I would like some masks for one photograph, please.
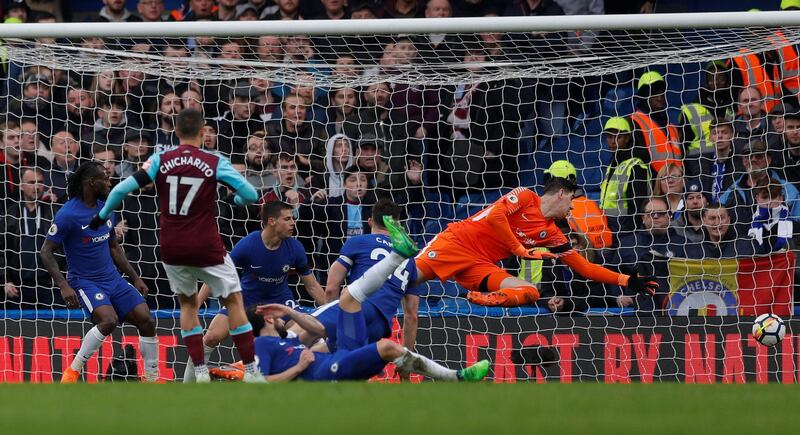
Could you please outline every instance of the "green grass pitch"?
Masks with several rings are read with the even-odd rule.
[[[390,385],[357,383],[304,383],[253,385],[222,383],[203,385],[150,385],[117,383],[93,385],[0,385],[0,433],[5,434],[221,434],[409,434],[547,434],[556,433],[671,434],[796,433],[800,425],[800,387],[785,385],[683,385],[677,384],[629,385],[577,384],[568,385],[524,383],[514,384],[465,384],[435,383]]]

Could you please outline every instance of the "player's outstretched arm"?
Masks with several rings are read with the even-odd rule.
[[[263,316],[282,317],[287,316],[293,321],[309,335],[309,339],[313,341],[326,335],[324,325],[312,316],[295,310],[280,304],[268,304],[264,305],[259,305],[256,309],[256,313]]]
[[[109,241],[110,253],[114,262],[120,271],[127,276],[134,286],[143,296],[147,296],[149,289],[129,262],[125,254],[123,249],[116,239]]]
[[[326,303],[326,293],[321,286],[313,274],[309,273],[308,275],[301,275],[300,279],[309,295],[313,298],[318,307]]]
[[[104,206],[92,220],[89,226],[93,229],[99,228],[103,222],[107,220],[114,211],[123,201],[127,195],[137,190],[141,187],[140,182],[135,178],[136,174],[127,178],[114,187],[109,194]]]
[[[632,275],[628,275],[617,273],[598,265],[592,263],[587,260],[576,251],[572,250],[560,258],[564,263],[584,277],[591,280],[613,285],[618,285],[630,288],[638,293],[645,293],[653,295],[658,288],[658,284],[650,277],[640,277],[635,273]]]
[[[235,191],[234,204],[242,206],[256,202],[259,199],[257,190],[235,169],[227,158],[220,157],[217,169],[217,180],[228,186]]]
[[[59,245],[50,240],[45,240],[40,255],[43,265],[52,278],[56,286],[60,289],[61,295],[68,308],[76,308],[79,306],[76,292],[72,288],[67,282],[63,275],[53,254],[55,250]]]
[[[102,209],[90,224],[91,229],[95,229],[99,227],[123,201],[127,195],[149,184],[155,180],[160,164],[160,154],[155,154],[148,159],[143,165],[141,169],[115,186],[110,192]]]
[[[410,294],[405,294],[402,301],[402,305],[404,313],[403,324],[403,343],[406,348],[414,351],[418,327],[419,296]]]
[[[344,281],[348,272],[347,268],[337,261],[330,266],[328,273],[327,281],[325,289],[325,296],[326,302],[331,302],[339,298]]]

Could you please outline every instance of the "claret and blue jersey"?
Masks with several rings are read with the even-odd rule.
[[[129,177],[115,187],[109,195],[108,202],[99,215],[108,216],[122,201],[127,194],[139,188],[144,181],[153,181],[159,196],[161,257],[165,264],[199,267],[206,267],[222,264],[227,253],[220,237],[217,224],[217,183],[223,183],[237,192],[235,202],[240,205],[257,201],[258,193],[233,167],[228,159],[220,155],[207,152],[190,145],[182,145],[177,148],[159,153],[150,157],[143,167],[149,180],[143,180]]]

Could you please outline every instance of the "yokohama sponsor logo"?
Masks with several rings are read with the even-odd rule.
[[[161,173],[165,174],[172,169],[179,166],[193,166],[203,172],[205,176],[211,178],[214,174],[214,170],[203,160],[189,156],[176,156],[162,163],[159,169]]]
[[[91,239],[93,243],[100,243],[105,241],[109,239],[110,237],[110,232],[100,236],[94,237]]]
[[[283,276],[275,277],[267,277],[259,276],[257,277],[258,281],[270,284],[280,284],[285,280],[286,276],[282,275]]]

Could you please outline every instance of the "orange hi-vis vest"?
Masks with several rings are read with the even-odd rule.
[[[647,147],[649,151],[651,159],[650,164],[655,174],[668,163],[672,163],[682,167],[682,153],[679,143],[679,136],[677,128],[671,124],[666,127],[666,130],[653,121],[650,116],[640,111],[636,111],[631,117],[632,120],[643,133]]]
[[[775,84],[769,75],[760,58],[756,55],[751,53],[732,58],[733,62],[742,75],[744,88],[752,86],[758,88],[764,99],[764,108],[768,114],[774,106],[779,102],[781,97],[779,88],[776,88]],[[743,48],[741,51],[746,52]]]
[[[185,18],[191,10],[190,8],[179,8],[181,9],[176,9],[170,12],[169,17],[175,21],[184,21]],[[211,7],[211,14],[215,13],[219,8],[218,4]],[[186,14],[183,12],[186,11]]]
[[[766,36],[776,48],[775,50],[781,63],[775,67],[773,77],[779,80],[784,89],[795,95],[800,93],[800,58],[795,47],[785,36],[781,31],[776,31],[773,36]]]
[[[598,249],[611,248],[613,242],[611,232],[608,227],[607,218],[596,202],[584,196],[572,199],[573,210],[568,218],[569,224],[572,230],[580,232],[587,236],[593,247]]]

